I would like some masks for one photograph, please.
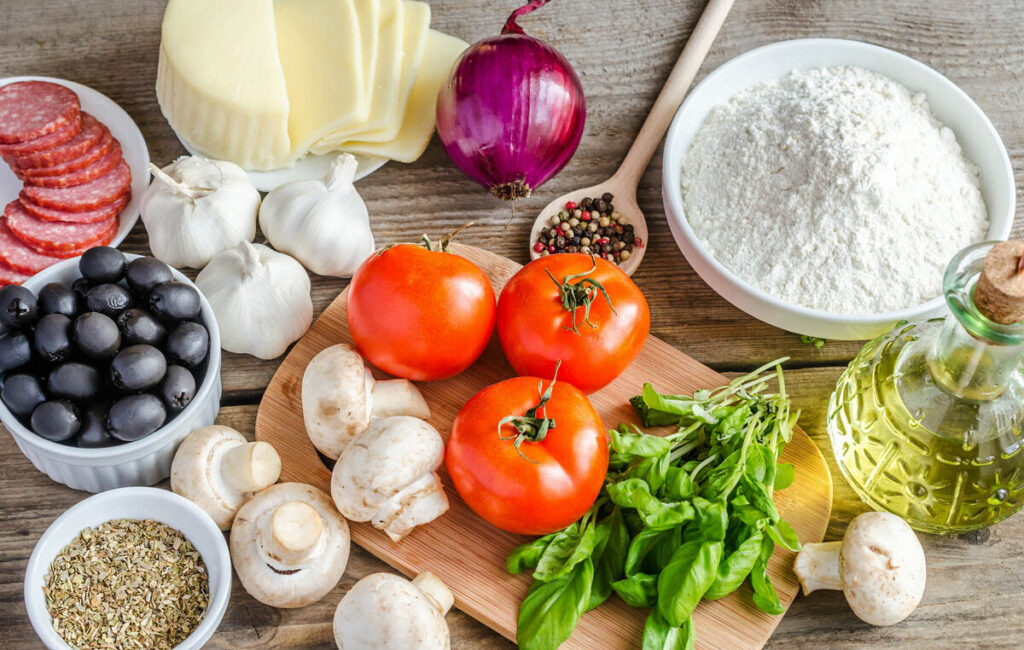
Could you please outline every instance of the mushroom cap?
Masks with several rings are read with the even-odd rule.
[[[436,495],[440,486],[435,473],[443,460],[444,444],[437,430],[422,420],[409,416],[392,416],[375,421],[352,441],[339,458],[333,471],[331,490],[334,501],[344,516],[354,521],[369,521],[383,510],[390,513],[389,517],[394,518],[403,507],[410,505],[411,499],[401,499],[407,490],[409,496]],[[447,508],[447,500],[441,488],[440,493],[444,500],[444,512]]]
[[[248,593],[261,602],[275,607],[288,608],[303,607],[319,600],[332,590],[344,573],[350,551],[350,538],[348,524],[339,514],[327,494],[309,485],[294,482],[277,484],[260,491],[247,501],[237,513],[231,530],[230,545],[232,562],[242,584]],[[296,510],[290,503],[297,501],[302,502],[313,508],[322,520],[320,540],[310,557],[302,562],[290,563],[267,555],[262,537],[279,507],[288,504],[281,519],[289,520]]]
[[[230,449],[248,442],[241,433],[227,426],[211,425],[194,431],[184,438],[175,454],[172,463],[170,481],[172,491],[188,499],[208,513],[221,530],[228,530],[246,495],[235,490],[223,480],[220,470],[220,458]]]
[[[333,623],[335,638],[338,648],[344,650],[387,650],[400,648],[404,650],[447,650],[451,646],[448,626],[438,606],[411,582],[399,576],[386,573],[376,573],[367,576],[357,582],[340,602],[336,610]]]
[[[847,530],[841,546],[839,571],[843,585],[843,590],[849,605],[856,615],[867,623],[878,626],[891,625],[903,620],[915,609],[922,599],[926,582],[926,562],[924,552],[915,533],[902,518],[886,512],[867,512],[854,518]]]
[[[304,422],[309,438],[322,453],[336,460],[349,442],[369,424],[372,411],[371,393],[374,381],[358,352],[349,344],[337,344],[321,350],[309,363],[304,372],[301,390]]]

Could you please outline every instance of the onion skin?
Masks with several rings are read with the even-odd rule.
[[[575,152],[582,136],[586,112],[583,90],[576,73],[563,55],[545,42],[524,34],[515,22],[517,17],[544,3],[534,2],[514,12],[501,35],[478,41],[461,56],[437,98],[437,133],[450,159],[465,174],[488,189],[498,198],[509,200],[525,198],[564,167]]]

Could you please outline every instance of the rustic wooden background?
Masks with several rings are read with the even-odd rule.
[[[533,215],[554,195],[607,178],[624,154],[704,5],[700,0],[558,0],[522,22],[527,31],[556,45],[575,65],[587,93],[588,117],[585,136],[573,161],[534,197],[512,208],[498,202],[453,169],[436,141],[415,165],[390,164],[357,185],[369,207],[378,243],[417,239],[423,232],[440,233],[474,219],[477,223],[461,239],[525,263],[525,242]],[[1015,0],[960,2],[949,0],[738,0],[698,78],[728,59],[757,46],[789,38],[827,36],[869,41],[914,56],[958,83],[987,112],[1008,148],[1020,188],[1024,177],[1024,4]],[[770,643],[803,647],[914,646],[1020,647],[1024,639],[1024,514],[986,530],[952,537],[923,536],[929,560],[929,582],[923,603],[910,619],[893,628],[871,628],[854,617],[837,591],[797,599]],[[152,159],[163,166],[184,152],[155,105],[154,82],[163,0],[0,0],[0,77],[30,74],[50,75],[84,83],[110,96],[132,114],[148,141]],[[797,337],[754,320],[722,300],[695,275],[674,245],[666,224],[660,196],[660,152],[651,163],[638,195],[651,227],[650,249],[635,279],[648,296],[653,314],[652,332],[721,372],[740,372],[782,355],[791,356],[786,378],[803,413],[801,423],[831,459],[824,423],[827,395],[859,344],[831,342],[821,351],[800,343]],[[33,469],[6,434],[0,439],[0,648],[39,648],[21,600],[26,561],[37,538],[58,514],[86,496],[53,483]],[[331,612],[342,594],[361,576],[389,568],[355,547],[346,575],[333,593],[318,604],[296,611],[274,610],[249,598],[236,581],[231,607],[209,648],[331,648]],[[251,433],[258,400],[277,364],[229,354],[224,359],[222,422]],[[471,41],[497,32],[517,0],[433,0],[433,26]],[[511,644],[455,610],[448,617],[455,648],[506,648]],[[830,539],[839,538],[851,517],[865,509],[838,475],[831,460],[836,486]],[[344,286],[343,280],[313,279],[314,305],[321,311]],[[122,247],[129,252],[149,252],[141,223]]]

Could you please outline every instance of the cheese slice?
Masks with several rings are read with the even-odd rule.
[[[165,10],[157,74],[156,93],[162,112],[173,129],[190,149],[208,157],[230,161],[248,169],[273,169],[288,165],[291,149],[288,127],[289,103],[284,74],[278,58],[272,0],[170,0]]]
[[[293,157],[303,156],[315,142],[326,134],[364,123],[368,117],[370,105],[365,90],[359,25],[353,0],[274,0],[274,9],[278,54],[285,77],[289,109],[288,126]]]
[[[320,140],[312,149],[316,154],[337,149],[339,144],[347,140],[388,141],[394,139],[400,130],[408,99],[416,79],[416,72],[424,52],[430,20],[430,5],[414,0],[393,0],[389,8],[387,0],[382,0],[381,25],[385,27],[389,10],[394,12],[395,20],[392,31],[380,35],[376,65],[374,94],[369,118],[365,123],[346,129],[336,130]]]
[[[403,162],[413,162],[421,156],[429,143],[435,127],[437,95],[447,79],[456,60],[468,46],[466,41],[430,29],[427,39],[424,57],[419,67],[419,73],[412,90],[401,128],[396,138],[387,143],[354,141],[343,143],[340,148],[355,153],[384,157]]]
[[[379,39],[379,33],[381,29],[380,18],[380,8],[381,0],[354,0],[360,35],[361,52],[363,65],[364,91],[367,102],[372,99],[374,83],[375,66]]]

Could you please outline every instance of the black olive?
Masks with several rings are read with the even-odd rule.
[[[32,353],[29,338],[25,333],[18,331],[12,331],[0,336],[0,372],[6,372],[24,366],[32,360]]]
[[[164,377],[167,365],[164,355],[156,348],[150,345],[140,344],[130,346],[123,349],[114,357],[110,367],[111,378],[115,387],[125,391],[134,392],[147,390],[159,384]]]
[[[160,284],[152,290],[149,299],[149,305],[152,312],[165,321],[193,320],[199,316],[201,305],[198,291],[190,285],[180,282],[173,281]]]
[[[167,369],[165,378],[161,383],[158,393],[170,413],[176,414],[182,411],[192,400],[196,392],[196,384],[195,379],[191,372],[182,366],[170,365]]]
[[[85,304],[87,294],[92,285],[86,278],[82,277],[75,280],[72,284],[72,289],[79,299],[82,304]]]
[[[72,403],[62,400],[52,400],[40,404],[33,410],[30,420],[31,428],[35,433],[48,440],[55,442],[62,442],[70,439],[77,433],[81,425],[78,409]]]
[[[120,332],[116,324],[109,316],[96,312],[89,312],[77,318],[74,324],[74,341],[78,349],[84,354],[92,359],[101,360],[110,358],[117,352],[121,342]]]
[[[93,399],[99,394],[102,387],[100,374],[97,369],[84,363],[68,362],[58,366],[49,373],[47,380],[48,391],[55,396],[77,402],[83,402]]]
[[[125,311],[117,318],[117,323],[122,333],[125,343],[131,345],[143,343],[155,346],[161,346],[166,338],[166,327],[154,316],[146,310],[138,308],[133,308]]]
[[[174,363],[178,363],[192,369],[196,367],[206,359],[209,349],[209,334],[207,330],[202,324],[195,322],[185,322],[170,331],[167,339],[166,350],[168,358]]]
[[[119,441],[111,436],[106,427],[108,409],[104,406],[94,406],[87,409],[81,416],[81,426],[76,437],[76,444],[82,448],[98,448],[107,447],[119,444]]]
[[[130,442],[140,439],[152,433],[161,427],[166,419],[166,412],[163,404],[160,399],[153,395],[147,393],[125,396],[114,403],[109,410],[106,424],[108,432],[114,437],[121,441]]]
[[[81,311],[81,307],[84,301],[70,286],[57,282],[46,284],[39,292],[37,300],[40,315],[53,314],[58,313],[73,318]]]
[[[123,254],[115,248],[104,246],[90,248],[84,252],[79,261],[79,270],[82,276],[93,283],[117,283],[125,276],[126,262]]]
[[[163,262],[152,257],[141,257],[133,260],[127,264],[126,278],[130,289],[140,299],[145,299],[156,286],[173,280],[173,275],[169,266]]]
[[[10,284],[0,289],[0,322],[9,330],[17,329],[29,326],[36,322],[38,315],[37,299],[33,292],[20,285]]]
[[[28,417],[38,405],[46,400],[46,396],[38,378],[27,374],[17,374],[7,377],[0,392],[0,398],[12,413],[20,417]]]
[[[71,335],[72,321],[63,314],[48,314],[39,320],[34,330],[33,341],[35,352],[45,363],[56,363],[66,360],[71,352]]]
[[[126,288],[117,284],[106,283],[97,285],[88,290],[86,297],[86,304],[89,311],[102,313],[112,318],[116,318],[120,313],[133,306],[134,300]]]

